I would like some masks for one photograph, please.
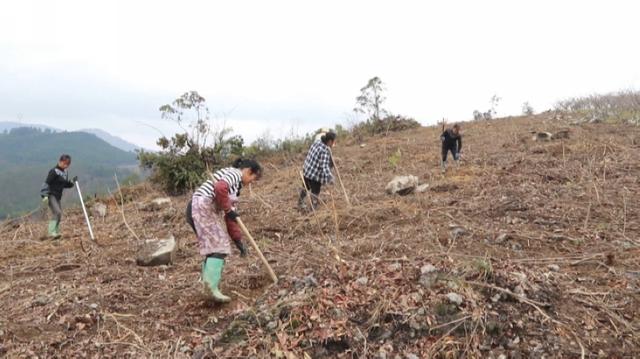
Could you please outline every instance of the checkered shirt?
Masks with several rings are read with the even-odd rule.
[[[304,164],[303,171],[304,177],[321,183],[322,185],[333,181],[333,176],[331,172],[332,162],[330,148],[320,141],[317,141],[312,144],[306,157]]]

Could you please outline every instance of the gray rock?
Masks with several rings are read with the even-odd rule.
[[[559,272],[560,271],[560,267],[558,265],[554,264],[551,264],[546,267],[551,271],[555,272]]]
[[[554,135],[548,132],[535,132],[532,139],[535,141],[544,142],[552,140],[553,136]]]
[[[366,286],[368,283],[368,279],[365,275],[365,277],[361,277],[356,280],[355,283],[360,286]]]
[[[419,193],[424,193],[428,191],[429,187],[429,185],[427,184],[423,184],[416,187],[416,192]]]
[[[151,203],[155,205],[160,206],[166,205],[171,203],[171,199],[168,197],[160,197],[162,198],[157,198],[151,201]]]
[[[390,271],[397,271],[401,269],[402,267],[403,266],[399,263],[392,263],[387,266],[387,269]]]
[[[389,194],[393,194],[406,195],[411,193],[415,190],[419,183],[418,177],[411,175],[407,176],[396,176],[389,182],[385,188],[385,191]]]
[[[158,211],[170,205],[172,200],[168,197],[160,197],[162,198],[157,198],[151,201],[142,207],[143,210],[150,211]]]
[[[407,354],[406,357],[406,359],[419,359],[419,357],[417,355],[413,354]]]
[[[32,306],[42,306],[46,305],[50,302],[50,298],[44,295],[38,295],[32,302]]]
[[[463,297],[459,294],[453,292],[446,294],[447,299],[453,304],[460,305],[463,303]]]
[[[435,272],[437,271],[437,268],[431,264],[426,264],[421,267],[421,274],[423,275]]]
[[[295,278],[294,281],[294,285],[297,290],[300,290],[304,288],[311,287],[316,287],[318,284],[317,279],[315,278],[313,273],[307,275],[301,279]]]
[[[519,243],[513,243],[512,246],[512,250],[517,251],[521,251],[523,248],[521,244]]]
[[[437,274],[433,273],[429,273],[431,274],[425,274],[420,276],[419,280],[419,284],[425,288],[431,289],[437,284],[438,280]]]
[[[98,308],[98,304],[94,303],[93,303],[89,305],[90,308],[94,310]]]
[[[174,260],[177,247],[177,243],[174,237],[172,236],[166,239],[158,239],[146,240],[139,248],[136,261],[137,265],[142,266],[156,266],[172,264]]]
[[[94,218],[102,218],[106,217],[107,213],[107,207],[104,203],[96,202],[92,207],[92,211]]]
[[[465,228],[458,226],[456,226],[452,228],[450,232],[452,238],[456,239],[466,234],[467,232]]]
[[[278,325],[277,321],[270,321],[267,325],[267,329],[272,331],[276,329],[277,329]]]
[[[510,239],[511,237],[510,235],[506,233],[502,233],[495,239],[496,243],[503,243]]]

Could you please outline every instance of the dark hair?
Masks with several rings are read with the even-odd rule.
[[[326,144],[330,141],[335,141],[336,137],[336,133],[332,131],[325,133],[321,138],[322,143]]]
[[[461,126],[457,123],[456,122],[453,126],[453,128],[459,129],[460,127]]]
[[[62,154],[59,159],[60,162],[65,162],[69,161],[70,163],[71,159],[71,156],[67,154]]]
[[[252,173],[257,175],[259,179],[262,175],[262,168],[258,162],[254,160],[250,159],[246,159],[238,158],[233,162],[232,166],[239,169],[250,168]]]

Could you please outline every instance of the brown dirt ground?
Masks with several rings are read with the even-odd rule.
[[[80,209],[68,209],[62,225],[65,237],[60,241],[43,240],[44,222],[14,220],[0,225],[0,357],[274,357],[278,358],[369,357],[496,357],[526,358],[561,357],[639,357],[640,301],[639,216],[640,128],[626,125],[602,124],[573,125],[543,115],[464,124],[463,166],[442,176],[439,170],[439,127],[428,127],[366,139],[365,148],[346,138],[333,151],[352,205],[347,207],[339,185],[323,187],[324,206],[315,214],[302,214],[294,208],[300,183],[299,172],[304,155],[274,157],[264,161],[265,177],[242,196],[241,215],[280,278],[280,283],[271,286],[256,255],[243,258],[232,255],[225,269],[222,289],[235,300],[226,306],[213,305],[203,297],[198,281],[201,262],[192,233],[182,218],[187,197],[173,197],[171,205],[157,209],[147,207],[150,200],[163,195],[147,184],[124,189],[124,210],[129,225],[141,239],[173,235],[181,242],[175,263],[167,267],[142,268],[134,264],[138,240],[127,229],[114,199],[105,199],[110,211],[105,219],[93,219],[98,245],[89,242]],[[413,174],[431,186],[427,192],[394,197],[383,193],[386,184],[395,175]],[[531,140],[531,131],[555,132],[568,128],[571,138],[540,143]],[[446,296],[452,292],[462,296],[462,304],[453,304]],[[388,159],[399,148],[401,154],[395,168]],[[427,263],[435,266],[435,272],[420,273]]]

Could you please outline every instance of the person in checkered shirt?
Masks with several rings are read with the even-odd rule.
[[[307,192],[311,192],[311,203],[312,209],[317,208],[318,202],[318,198],[322,185],[334,182],[334,178],[331,170],[333,167],[333,161],[331,155],[331,147],[335,146],[336,136],[335,132],[328,132],[321,137],[320,141],[315,141],[311,146],[305,160],[303,170],[305,188],[301,189],[298,204],[299,209],[304,210],[308,209],[306,200]]]

